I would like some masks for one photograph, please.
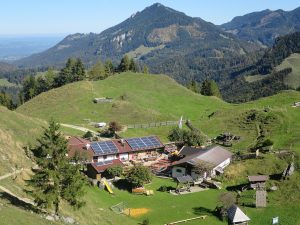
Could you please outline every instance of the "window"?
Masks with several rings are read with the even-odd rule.
[[[176,170],[177,173],[182,173],[182,169],[178,168]]]

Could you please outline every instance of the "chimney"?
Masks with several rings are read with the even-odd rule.
[[[90,144],[87,143],[85,147],[86,147],[86,151],[87,150],[90,148]]]
[[[124,148],[125,143],[124,139],[119,140],[121,141],[121,144]]]

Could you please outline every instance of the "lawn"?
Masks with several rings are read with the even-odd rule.
[[[68,215],[74,218],[81,224],[99,224],[103,225],[110,224],[138,225],[143,219],[148,218],[151,225],[157,225],[184,219],[195,217],[201,215],[209,215],[205,220],[197,220],[183,223],[189,225],[199,225],[203,224],[218,225],[224,225],[228,223],[221,221],[213,215],[205,211],[212,211],[216,206],[218,197],[224,190],[209,190],[185,195],[175,196],[165,192],[156,191],[158,188],[163,185],[176,187],[176,183],[169,179],[154,178],[151,184],[146,185],[146,188],[154,190],[154,196],[134,195],[125,190],[120,190],[115,187],[113,196],[104,190],[101,190],[96,187],[87,186],[85,197],[86,205],[77,211],[75,211],[68,206],[64,205],[62,212],[64,215]],[[258,209],[250,207],[241,207],[244,212],[251,218],[251,225],[256,225],[269,224],[272,218],[279,215],[282,224],[293,225],[300,224],[300,216],[295,212],[300,206],[299,202],[288,204],[290,203],[279,204],[277,192],[271,192],[268,197],[269,201],[267,208],[263,209]],[[129,208],[148,208],[149,212],[143,216],[136,218],[131,218],[127,216],[116,214],[110,210],[110,206],[124,201]],[[12,181],[6,180],[0,182],[2,186],[12,185]],[[19,210],[14,207],[8,209],[8,211]],[[22,210],[25,217],[27,212]],[[30,225],[36,223],[25,223]],[[19,223],[10,223],[13,225]]]

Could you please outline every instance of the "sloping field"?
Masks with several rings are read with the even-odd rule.
[[[292,68],[292,73],[288,74],[286,78],[285,79],[285,83],[291,87],[296,89],[296,88],[300,87],[300,54],[298,53],[294,53],[287,58],[278,66],[276,68],[277,71],[280,70],[287,68]]]
[[[298,89],[296,88],[300,87],[300,54],[298,53],[294,53],[287,58],[279,65],[274,69],[277,71],[279,71],[288,68],[292,68],[292,72],[286,76],[285,80],[284,78],[284,83],[290,87],[294,89]],[[247,76],[245,77],[246,81],[250,83],[255,82],[261,80],[270,76],[270,74],[265,75],[261,75],[259,74],[257,75]]]
[[[280,94],[244,104],[236,105],[226,103],[217,98],[198,95],[178,84],[168,77],[161,75],[151,75],[123,73],[101,81],[92,82],[84,81],[75,83],[41,94],[18,108],[17,112],[47,120],[51,117],[60,122],[76,125],[88,126],[86,120],[97,122],[107,122],[115,120],[125,125],[132,124],[141,124],[165,121],[176,121],[182,116],[186,119],[190,119],[195,126],[213,138],[221,132],[229,132],[242,137],[240,142],[233,147],[237,150],[243,150],[253,146],[260,131],[256,129],[259,124],[254,120],[250,123],[246,122],[246,114],[255,109],[257,114],[267,117],[271,117],[275,119],[266,125],[267,132],[266,136],[274,141],[274,148],[295,148],[300,146],[300,141],[298,137],[300,132],[300,117],[299,108],[291,108],[292,103],[300,100],[300,92],[287,91]],[[159,127],[161,128],[135,129],[128,129],[122,136],[134,136],[156,134],[166,141],[170,127]],[[94,104],[92,100],[97,97],[112,97],[114,102]]]
[[[0,107],[0,155],[1,159],[0,168],[0,175],[10,172],[12,172],[14,168],[19,169],[23,167],[27,167],[31,165],[30,161],[25,155],[23,147],[34,141],[37,135],[39,135],[41,131],[41,127],[46,125],[40,120],[31,118],[27,116],[14,112],[10,111],[3,107]]]

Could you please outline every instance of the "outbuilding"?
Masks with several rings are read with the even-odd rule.
[[[219,146],[211,146],[203,149],[199,148],[189,147],[185,146],[180,150],[179,154],[182,158],[172,163],[172,177],[175,178],[183,176],[189,175],[195,180],[202,178],[213,177],[224,172],[225,167],[226,167],[231,163],[232,153],[225,149]],[[202,165],[207,168],[207,172],[200,174],[196,167],[199,165]]]
[[[233,205],[228,209],[227,213],[228,217],[228,221],[230,225],[248,225],[248,223],[250,220],[250,219],[240,208],[235,205]]]

